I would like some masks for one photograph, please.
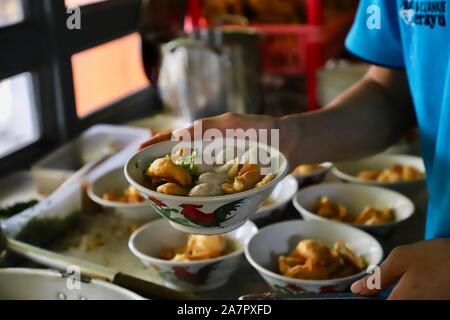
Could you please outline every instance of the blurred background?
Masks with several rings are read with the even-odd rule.
[[[53,251],[116,269],[156,283],[165,283],[159,272],[143,265],[128,249],[129,236],[144,223],[161,216],[147,204],[109,201],[111,192],[124,195],[132,189],[124,173],[124,165],[152,135],[184,126],[199,118],[233,112],[279,116],[318,111],[364,75],[370,65],[351,56],[345,49],[345,38],[352,24],[359,1],[351,0],[0,0],[0,226],[8,236],[30,243],[48,247]],[[339,189],[352,211],[352,203],[389,208],[399,203],[378,187],[369,192],[359,184],[392,188],[413,199],[418,213],[411,217],[413,207],[400,205],[397,221],[372,228],[387,253],[395,246],[423,239],[423,233],[427,199],[425,179],[389,183],[359,179],[355,176],[362,170],[375,170],[385,174],[387,168],[403,166],[424,172],[423,160],[419,157],[418,134],[414,132],[378,157],[342,164],[327,163],[307,165],[290,163],[294,172],[281,182],[265,204],[251,217],[260,228],[275,222],[301,218],[291,201],[298,190],[316,183],[322,197],[329,193],[321,190],[322,182],[347,182],[330,185]],[[205,298],[233,299],[242,295],[267,292],[270,288],[248,263],[241,263],[235,277],[222,289],[204,293]],[[20,261],[3,261],[0,249],[0,266],[24,266]],[[61,298],[66,282],[65,278],[53,297]],[[74,22],[80,22],[80,29],[69,28]],[[322,292],[332,292],[335,288],[327,285]],[[54,292],[40,288],[38,294]],[[5,288],[13,281],[8,276]],[[24,293],[31,293],[27,283]]]
[[[335,96],[356,81],[368,69],[366,65],[349,56],[344,47],[344,39],[351,25],[358,2],[343,0],[141,0],[0,0],[0,172],[28,166],[42,156],[97,123],[132,123],[151,128],[155,131],[164,130],[195,119],[228,111],[281,115],[315,110],[324,106]],[[70,30],[65,26],[68,18],[67,8],[80,5],[81,30]]]

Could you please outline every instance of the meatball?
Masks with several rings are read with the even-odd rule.
[[[189,196],[192,197],[201,197],[218,196],[223,195],[223,193],[220,187],[216,185],[209,183],[202,183],[190,189]]]
[[[217,186],[221,185],[227,181],[227,177],[225,173],[207,172],[205,172],[199,176],[198,183],[200,184],[205,183],[209,183]]]

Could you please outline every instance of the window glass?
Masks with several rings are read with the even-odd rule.
[[[24,73],[0,82],[0,157],[12,152],[33,142],[39,138],[39,130],[35,107],[31,78],[30,73]]]
[[[76,54],[72,57],[72,61],[77,112],[78,117],[83,117],[119,99],[136,92],[144,88],[148,85],[148,80],[145,75],[142,64],[140,38],[139,34],[136,33],[108,43]]]
[[[108,1],[106,0],[65,0],[65,3],[66,7],[81,6],[98,2]]]
[[[0,27],[2,27],[20,22],[24,19],[23,5],[21,0],[0,0]]]

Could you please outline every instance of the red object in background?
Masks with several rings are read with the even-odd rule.
[[[267,74],[286,75],[297,75],[306,74],[310,65],[310,61],[313,57],[309,55],[309,51],[312,45],[320,45],[321,39],[321,32],[320,27],[307,25],[251,25],[256,29],[262,32],[264,36],[262,43],[262,66],[263,72]]]
[[[201,0],[188,0],[187,7],[187,13],[185,18],[185,22],[184,31],[187,33],[193,32],[195,30],[199,28],[203,28],[207,27],[207,21],[205,17],[203,17],[202,13]]]
[[[308,111],[318,110],[320,106],[317,97],[317,77],[316,73],[323,63],[323,38],[321,25],[255,25],[254,27],[264,34],[261,53],[262,67],[263,72],[267,74],[284,75],[306,75],[307,83],[307,89]]]
[[[185,26],[185,30],[185,31],[190,32],[199,27],[200,27],[200,23],[203,18],[202,17],[201,1],[199,0],[188,0],[187,15],[188,20],[190,24],[191,25]],[[186,30],[187,26],[188,29],[192,27],[192,30]]]
[[[309,25],[322,25],[323,21],[323,8],[324,10],[323,4],[323,0],[308,0],[307,3],[307,21]]]
[[[308,65],[306,75],[307,73],[307,86],[308,108],[310,111],[319,109],[320,107],[317,96],[317,70],[321,67],[324,62],[323,51],[323,42],[313,42],[308,45],[306,56],[307,56]],[[323,0],[308,0],[307,5],[307,20],[309,25],[314,26],[321,26],[323,23]]]
[[[321,29],[323,21],[323,0],[307,0],[307,25],[259,25],[253,26],[265,34],[266,38],[262,46],[262,50],[263,72],[270,74],[287,75],[297,75],[306,74],[307,78],[307,87],[308,111],[316,110],[320,107],[317,97],[317,77],[316,72],[321,67],[324,62],[323,51],[323,43],[321,37]],[[188,0],[187,16],[185,30],[190,31],[199,27],[206,20],[202,17],[201,8],[201,0]]]

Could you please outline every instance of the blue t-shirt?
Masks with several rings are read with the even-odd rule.
[[[374,64],[395,68],[405,68],[413,97],[420,129],[422,150],[427,172],[427,180],[429,196],[426,231],[426,238],[450,237],[450,73],[450,0],[361,0],[360,5],[355,22],[346,40],[346,46],[352,53]]]

